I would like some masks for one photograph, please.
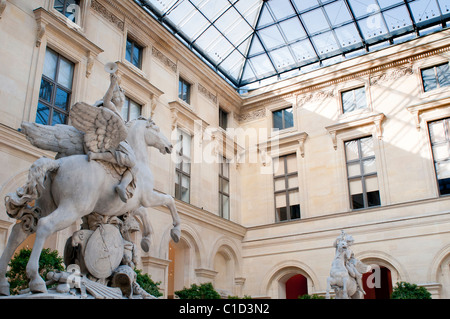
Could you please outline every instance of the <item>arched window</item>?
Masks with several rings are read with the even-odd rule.
[[[363,275],[362,281],[363,281],[364,290],[366,294],[363,299],[389,299],[392,292],[392,285],[391,272],[388,268],[383,266],[375,267],[374,268],[372,264],[372,270],[367,273]]]

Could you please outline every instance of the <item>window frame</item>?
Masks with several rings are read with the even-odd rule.
[[[449,67],[449,78],[450,76],[450,64],[447,60],[447,62],[439,63],[428,67],[424,67],[420,69],[420,76],[422,84],[422,89],[424,93],[428,93],[437,90],[450,86],[450,83],[447,85],[442,86],[440,82],[439,83],[439,78],[437,72],[437,68],[446,65]],[[423,72],[432,69],[433,69],[435,78],[437,85],[437,87],[432,89],[426,90],[426,87]]]
[[[220,126],[223,130],[227,130],[228,126],[228,115],[230,114],[221,107],[219,107],[219,128]]]
[[[191,104],[191,96],[192,84],[184,78],[180,76],[178,80],[178,98],[189,105]],[[184,95],[183,90],[184,92],[184,88],[186,88],[186,99],[183,98]]]
[[[289,107],[279,108],[281,109],[272,110],[272,127],[273,129],[277,129],[281,131],[283,130],[295,128],[295,124],[294,107],[292,106],[287,106]],[[291,109],[292,111],[292,126],[288,126],[287,128],[286,123],[285,114],[287,109]],[[282,112],[281,120],[282,122],[282,128],[275,127],[275,113],[277,113],[278,112]]]
[[[450,196],[450,192],[442,194],[440,184],[440,180],[438,176],[437,164],[441,162],[450,162],[450,156],[445,159],[438,160],[437,161],[435,157],[434,146],[438,145],[438,146],[447,144],[448,151],[450,155],[450,117],[445,117],[447,118],[442,118],[434,120],[427,122],[428,130],[428,135],[430,140],[431,152],[433,163],[436,180],[437,188],[439,196],[440,197]],[[431,135],[430,125],[435,123],[443,121],[445,135],[445,139],[442,141],[434,142]]]
[[[175,165],[175,192],[174,197],[179,200],[183,201],[190,204],[191,186],[191,177],[192,169],[191,160],[192,156],[191,151],[188,157],[183,151],[183,134],[190,136],[190,141],[191,145],[190,149],[192,150],[192,136],[188,133],[178,128],[177,134],[178,142],[180,145],[180,149],[177,153],[177,157],[180,162]],[[188,180],[188,188],[189,192],[187,201],[182,200],[182,177],[186,177]],[[184,163],[189,163],[189,173],[183,170]],[[177,187],[176,181],[179,177],[179,183]],[[181,164],[181,168],[177,167]],[[187,158],[188,161],[183,161]]]
[[[363,86],[352,87],[354,88],[347,89],[340,91],[340,98],[341,110],[342,114],[348,114],[357,111],[368,109],[369,107],[367,99],[367,90],[365,85],[361,85]],[[346,106],[344,102],[344,94],[348,93],[352,91],[353,95],[352,108],[347,108],[346,110]],[[364,106],[358,106],[356,98],[356,91],[360,90],[363,89],[364,91]]]
[[[56,8],[56,0],[54,0],[52,6],[54,10],[55,10],[74,23],[78,25],[80,25],[80,22],[82,21],[77,21],[76,16],[77,18],[76,14],[74,20],[69,19],[69,18],[67,15],[67,9],[70,4],[71,6],[71,3],[67,3],[72,0],[63,0],[64,2],[63,6],[63,10],[61,11]],[[78,4],[74,3],[76,5],[81,9],[82,3],[83,0],[74,0],[74,2],[78,1]],[[81,18],[79,14],[78,19],[80,19]],[[82,12],[78,13],[81,14],[81,13]]]
[[[373,135],[369,135],[344,141],[344,146],[345,164],[347,179],[347,183],[349,194],[350,209],[354,210],[358,210],[372,208],[381,206],[381,197],[379,177],[378,170],[375,168],[375,172],[367,173],[367,175],[364,171],[364,162],[374,160],[376,165],[377,161],[375,151],[375,144],[372,150],[374,154],[370,156],[363,157],[362,152],[361,141],[365,139],[370,138],[374,141]],[[378,205],[369,205],[368,195],[366,184],[366,178],[376,177],[378,186]],[[363,207],[357,208],[354,207],[350,186],[350,181],[360,180],[362,188],[363,202]],[[354,142],[352,141],[357,141],[358,151],[358,159],[349,160],[347,154],[347,143]],[[355,164],[359,163],[360,175],[349,175],[349,165]]]
[[[230,204],[230,164],[228,160],[224,157],[222,157],[222,159],[219,163],[219,186],[218,184],[219,190],[219,216],[225,219],[230,220],[230,213],[231,209]],[[228,199],[228,211],[224,213],[223,206],[223,196],[227,197]],[[228,192],[225,192],[223,186],[223,181],[224,181],[229,184],[228,185]],[[224,172],[224,168],[225,166],[228,172],[225,176]]]
[[[293,156],[297,162],[297,153],[291,153],[284,155],[278,157],[279,166],[282,158],[283,159],[282,164],[284,167],[284,174],[279,175],[275,175],[275,170],[273,174],[274,199],[275,221],[278,222],[287,222],[301,219],[301,207],[300,203],[294,205],[298,205],[299,211],[298,209],[299,217],[297,218],[292,218],[290,201],[289,197],[291,192],[297,191],[300,198],[300,186],[294,187],[289,188],[289,178],[295,177],[298,179],[299,174],[297,166],[297,172],[288,173],[287,160],[289,156]],[[285,193],[286,203],[286,219],[281,220],[281,213],[277,209],[276,205],[277,205],[276,199],[277,195]],[[284,179],[285,184],[285,188],[281,190],[276,191],[276,180],[281,180]]]
[[[73,86],[75,71],[75,63],[56,51],[48,47],[44,50],[46,55],[48,51],[52,51],[57,57],[55,69],[55,80],[51,79],[42,72],[40,84],[39,88],[38,103],[36,111],[35,123],[37,119],[39,107],[39,104],[42,104],[48,108],[49,112],[46,124],[43,125],[53,125],[53,114],[55,110],[60,113],[66,116],[64,123],[56,123],[59,124],[68,124],[69,118],[70,108],[73,90]],[[72,65],[72,77],[71,81],[72,85],[72,88],[68,88],[59,83],[59,71],[62,58],[68,62]],[[55,104],[56,100],[56,96],[58,89],[59,89],[67,93],[67,98],[66,111]],[[50,102],[46,100],[41,98],[40,92],[42,88],[42,81],[44,80],[52,85],[52,89],[50,98]],[[45,64],[45,58],[44,60],[44,66]]]
[[[143,60],[144,46],[143,46],[136,41],[133,37],[127,36],[125,46],[125,60],[130,63],[137,68],[141,70],[142,70]],[[134,64],[133,60],[134,56],[134,50],[136,46],[138,49],[139,54],[138,65]],[[127,58],[128,47],[128,43],[132,44],[131,45],[130,54],[130,59]]]
[[[139,108],[139,116],[143,115],[142,114],[142,110],[143,106],[139,103],[134,100],[128,96],[125,96],[125,99],[123,107],[124,109],[126,103],[127,105],[127,117],[122,119],[127,122],[130,121],[130,105],[132,102],[138,106]],[[124,114],[122,113],[121,115],[123,116]],[[131,120],[133,120],[132,118]]]

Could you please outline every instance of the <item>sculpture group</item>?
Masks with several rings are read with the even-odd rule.
[[[149,165],[147,147],[155,147],[163,154],[171,153],[173,146],[151,119],[139,118],[125,123],[120,114],[125,98],[113,65],[110,75],[110,85],[103,99],[92,105],[80,102],[73,105],[70,112],[71,125],[58,125],[52,126],[22,122],[22,130],[33,145],[42,149],[57,152],[56,160],[43,157],[34,162],[29,171],[27,182],[13,193],[8,194],[5,199],[6,210],[9,217],[16,219],[21,222],[14,225],[6,247],[0,259],[0,295],[9,295],[9,285],[5,275],[8,264],[15,250],[30,234],[35,233],[36,237],[26,271],[30,279],[29,286],[30,293],[47,293],[47,284],[58,282],[57,291],[63,293],[78,291],[82,297],[113,298],[137,296],[149,297],[136,283],[133,269],[135,264],[135,248],[129,237],[130,233],[139,229],[136,218],[140,219],[143,226],[141,246],[144,251],[149,251],[151,229],[144,207],[167,206],[174,220],[170,235],[176,243],[180,237],[180,220],[172,196],[153,191],[154,181]],[[46,239],[52,234],[68,227],[81,218],[83,222],[81,228],[68,239],[64,254],[64,260],[70,271],[59,273],[50,273],[47,283],[39,276],[38,261]]]
[[[353,237],[342,231],[340,236],[334,241],[335,255],[330,272],[330,275],[327,279],[326,299],[330,299],[330,293],[331,289],[334,289],[335,295],[335,299],[363,299],[365,294],[362,281],[362,275],[371,269],[371,267],[356,259],[353,252],[350,247],[354,242]]]

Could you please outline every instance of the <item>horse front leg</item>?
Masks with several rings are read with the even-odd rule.
[[[330,299],[330,298],[331,282],[333,281],[332,277],[328,277],[327,280],[326,295],[326,299]]]
[[[6,277],[6,273],[8,265],[15,251],[18,247],[30,234],[30,233],[23,230],[22,223],[16,223],[13,227],[6,246],[0,259],[0,295],[10,296],[9,283]]]
[[[151,240],[150,237],[153,232],[151,225],[148,220],[146,213],[146,209],[145,208],[141,206],[141,207],[137,209],[132,212],[131,213],[132,216],[139,216],[143,226],[142,234],[141,247],[147,253],[150,249],[151,244]]]
[[[144,206],[149,207],[166,206],[170,211],[172,216],[173,222],[173,227],[170,233],[172,238],[177,244],[181,235],[180,220],[175,204],[175,202],[172,196],[153,191],[149,194],[146,194],[147,196],[144,201]]]

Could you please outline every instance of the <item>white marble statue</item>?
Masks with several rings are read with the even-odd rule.
[[[370,270],[371,267],[356,259],[350,247],[354,242],[353,237],[342,231],[340,236],[335,241],[333,245],[336,249],[334,258],[330,272],[330,277],[327,278],[326,298],[330,299],[330,290],[333,288],[335,292],[335,299],[363,299],[365,293],[363,289],[362,275]]]
[[[46,284],[38,274],[38,261],[45,241],[50,235],[71,225],[78,220],[93,213],[106,218],[128,214],[141,217],[144,227],[141,247],[148,252],[151,228],[141,207],[167,206],[173,218],[172,238],[177,243],[180,236],[180,220],[172,196],[155,192],[153,175],[150,169],[147,147],[155,147],[163,154],[171,153],[172,149],[171,143],[161,132],[158,126],[150,119],[141,118],[125,123],[121,117],[120,112],[124,97],[115,74],[111,74],[111,84],[103,99],[94,105],[78,102],[71,108],[70,115],[73,126],[65,125],[50,126],[33,123],[23,123],[22,128],[28,139],[32,144],[40,148],[57,152],[57,159],[41,158],[34,162],[30,168],[27,182],[15,192],[7,195],[5,199],[6,208],[8,215],[21,221],[14,225],[6,247],[0,259],[0,295],[9,295],[9,285],[5,275],[8,263],[17,247],[32,233],[37,233],[31,256],[26,268],[27,275],[30,279],[29,288],[31,292],[47,292]],[[89,234],[90,238],[84,250],[89,251],[89,245],[94,246],[95,231],[100,232],[98,241],[109,239],[112,244],[118,246],[116,253],[103,257],[118,260],[126,260],[131,266],[133,256],[130,252],[131,246],[117,237],[121,234],[114,231],[108,225],[87,231],[83,235]],[[85,257],[85,266],[89,269],[89,263],[101,264],[99,256]],[[80,243],[74,238],[73,245]],[[102,269],[97,269],[99,274],[103,274]],[[95,248],[90,247],[95,255]]]

